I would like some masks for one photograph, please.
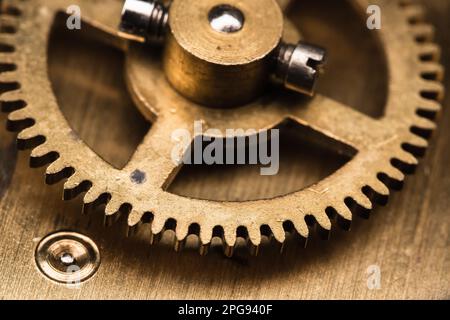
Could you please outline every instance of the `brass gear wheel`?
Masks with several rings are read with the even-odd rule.
[[[353,0],[362,13],[370,5],[376,4],[382,8],[383,26],[378,35],[385,52],[389,76],[388,99],[383,118],[374,119],[321,95],[309,99],[302,98],[288,100],[280,95],[264,100],[264,112],[259,100],[238,109],[214,109],[201,107],[179,96],[166,81],[158,58],[150,56],[141,45],[128,44],[116,36],[122,2],[114,0],[4,0],[1,6],[0,64],[1,100],[2,111],[9,112],[7,128],[18,132],[18,148],[31,150],[31,167],[47,166],[46,183],[55,183],[65,178],[64,199],[71,199],[84,192],[84,211],[105,203],[106,221],[115,220],[120,213],[127,214],[130,233],[143,223],[151,223],[152,243],[168,228],[176,233],[175,249],[180,249],[189,233],[199,235],[201,254],[206,253],[213,236],[222,236],[226,255],[232,255],[238,236],[247,239],[251,252],[256,254],[263,235],[274,237],[280,244],[284,243],[287,232],[297,233],[302,239],[307,239],[312,225],[327,237],[333,222],[348,230],[354,213],[369,212],[375,203],[386,203],[391,188],[400,187],[406,174],[411,173],[428,144],[426,139],[435,128],[433,118],[441,108],[443,68],[439,64],[439,47],[432,43],[433,29],[424,23],[421,7],[405,0]],[[306,189],[271,199],[241,202],[223,202],[192,199],[167,192],[166,188],[178,169],[172,162],[170,133],[177,128],[191,129],[195,119],[202,119],[205,127],[217,128],[224,132],[226,128],[272,128],[287,118],[353,148],[357,153],[348,163],[330,176]],[[128,164],[121,170],[115,169],[96,154],[73,132],[59,108],[47,74],[47,50],[49,35],[56,11],[65,11],[71,3],[81,6],[84,21],[95,29],[99,38],[125,50],[127,59],[125,74],[131,94],[143,114],[155,123]],[[289,1],[279,1],[283,6]]]

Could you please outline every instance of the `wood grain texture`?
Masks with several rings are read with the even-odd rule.
[[[61,202],[62,184],[44,187],[43,170],[28,169],[28,152],[15,152],[13,135],[0,128],[0,298],[152,299],[365,299],[405,298],[450,299],[450,238],[450,176],[448,169],[450,162],[450,99],[447,98],[440,122],[440,128],[415,176],[408,178],[404,190],[391,196],[389,207],[376,209],[369,222],[356,218],[351,232],[334,231],[329,242],[314,237],[306,249],[294,242],[290,243],[282,256],[274,245],[265,245],[260,256],[254,258],[238,252],[236,258],[230,259],[215,251],[203,258],[192,248],[176,254],[167,244],[170,239],[157,246],[150,246],[144,232],[133,238],[124,237],[123,222],[107,229],[102,226],[101,210],[89,217],[80,215],[81,201]],[[124,165],[149,126],[134,110],[121,79],[121,54],[79,39],[52,47],[50,71],[62,110],[78,134],[103,157],[118,168]],[[188,168],[172,186],[172,191],[193,196],[237,200],[280,194],[302,188],[322,178],[343,164],[345,160],[319,147],[303,142],[290,143],[296,133],[285,139],[280,173],[277,177],[260,179],[257,168],[233,167],[224,171],[219,168]],[[101,250],[102,262],[98,273],[79,290],[72,290],[52,283],[40,275],[34,264],[34,249],[40,238],[51,232],[68,228],[92,236]],[[330,62],[330,78],[325,78],[321,90],[341,101],[357,106],[369,99],[365,112],[377,115],[376,107],[383,103],[382,72],[374,72],[374,49],[368,44],[361,47],[352,61],[337,59]],[[428,9],[428,18],[437,28],[437,39],[443,50],[443,63],[450,69],[450,39],[447,34],[450,27],[450,3],[446,0],[423,1]],[[381,290],[367,289],[367,267],[377,264],[381,270]],[[332,85],[338,70],[345,67],[352,80],[350,84]],[[328,11],[329,24],[343,23],[349,16],[334,15]],[[339,48],[339,57],[354,49],[349,42]],[[1,114],[0,120],[3,124],[7,117]],[[328,41],[329,36],[323,35],[323,41]],[[358,39],[365,42],[363,33]],[[446,87],[450,84],[447,76]]]

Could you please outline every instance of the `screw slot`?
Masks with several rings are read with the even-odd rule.
[[[243,13],[238,9],[232,6],[228,5],[218,5],[211,9],[208,15],[209,22],[211,27],[216,31],[224,33],[232,33],[240,31],[243,28],[245,19]]]
[[[35,252],[35,257],[36,263],[40,271],[48,278],[59,283],[64,283],[68,284],[79,283],[85,281],[94,275],[100,264],[100,253],[95,243],[88,237],[75,232],[57,232],[44,237],[39,243]]]

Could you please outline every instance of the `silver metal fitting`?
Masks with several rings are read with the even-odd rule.
[[[68,285],[77,285],[87,280],[95,274],[99,267],[100,263],[100,253],[96,244],[88,237],[77,232],[61,231],[49,235],[43,238],[39,243],[35,252],[35,259],[38,269],[47,277],[52,280],[60,283],[64,283]]]
[[[119,28],[121,35],[129,39],[145,42],[160,41],[164,38],[165,31],[167,26],[168,18],[168,10],[160,1],[154,0],[126,0],[122,11],[121,22]]]
[[[314,95],[314,91],[317,80],[322,67],[326,60],[326,52],[323,48],[305,43],[300,42],[296,45],[282,43],[279,48],[277,56],[275,76],[282,81],[285,87],[291,90],[305,94],[310,96]]]

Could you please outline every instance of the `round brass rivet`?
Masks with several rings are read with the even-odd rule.
[[[97,246],[91,239],[84,235],[74,232],[64,232],[53,233],[43,238],[39,243],[35,252],[35,259],[38,269],[48,278],[59,283],[74,284],[80,283],[85,281],[94,275],[100,264],[100,254]]]

